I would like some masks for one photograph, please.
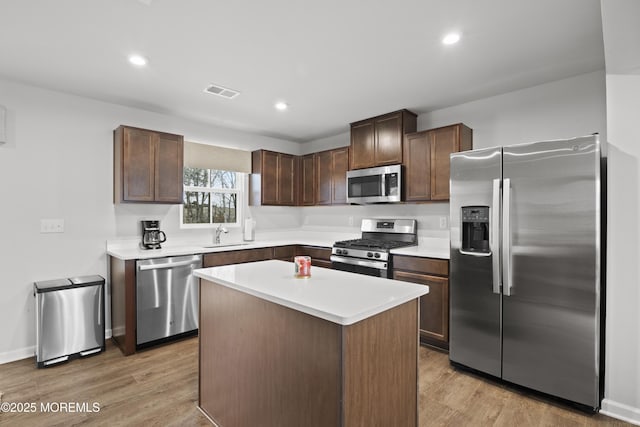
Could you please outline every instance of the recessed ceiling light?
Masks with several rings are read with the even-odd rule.
[[[281,102],[278,102],[274,105],[277,110],[282,111],[287,110],[288,108],[288,104],[284,102],[280,101]]]
[[[449,33],[442,39],[442,43],[446,45],[451,45],[457,43],[460,39],[460,34],[458,33]]]
[[[129,62],[133,65],[138,67],[142,67],[147,65],[148,61],[146,58],[140,55],[136,54],[133,54],[128,57]]]

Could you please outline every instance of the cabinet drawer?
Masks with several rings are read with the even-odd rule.
[[[251,262],[272,259],[273,248],[261,248],[257,249],[249,249],[225,252],[221,252],[205,254],[203,263],[205,267],[210,267],[233,264]]]
[[[296,246],[292,245],[290,246],[284,246],[274,247],[273,250],[273,258],[276,259],[285,259],[289,261],[293,260],[292,259],[295,255]]]
[[[312,262],[316,259],[320,260],[329,261],[331,254],[331,249],[327,248],[311,246],[299,246],[296,251],[296,255],[302,255],[309,256],[312,258]]]
[[[448,260],[397,255],[393,255],[393,270],[400,270],[413,271],[428,274],[432,274],[442,276],[448,276]]]

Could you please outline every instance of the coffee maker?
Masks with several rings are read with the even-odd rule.
[[[161,249],[161,243],[166,242],[166,236],[164,232],[160,230],[160,220],[141,220],[142,232],[142,236],[141,249]]]

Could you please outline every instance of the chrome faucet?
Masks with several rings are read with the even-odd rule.
[[[222,224],[219,224],[217,228],[215,230],[215,238],[214,242],[215,244],[219,244],[221,243],[220,240],[221,233],[228,233],[228,230],[224,227],[222,227]]]

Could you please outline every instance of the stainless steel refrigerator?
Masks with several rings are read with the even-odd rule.
[[[603,390],[604,254],[606,159],[598,135],[567,140],[549,141],[461,152],[451,155],[451,189],[450,204],[451,226],[450,281],[450,360],[457,364],[498,377],[506,381],[583,405],[595,411],[599,408]]]

